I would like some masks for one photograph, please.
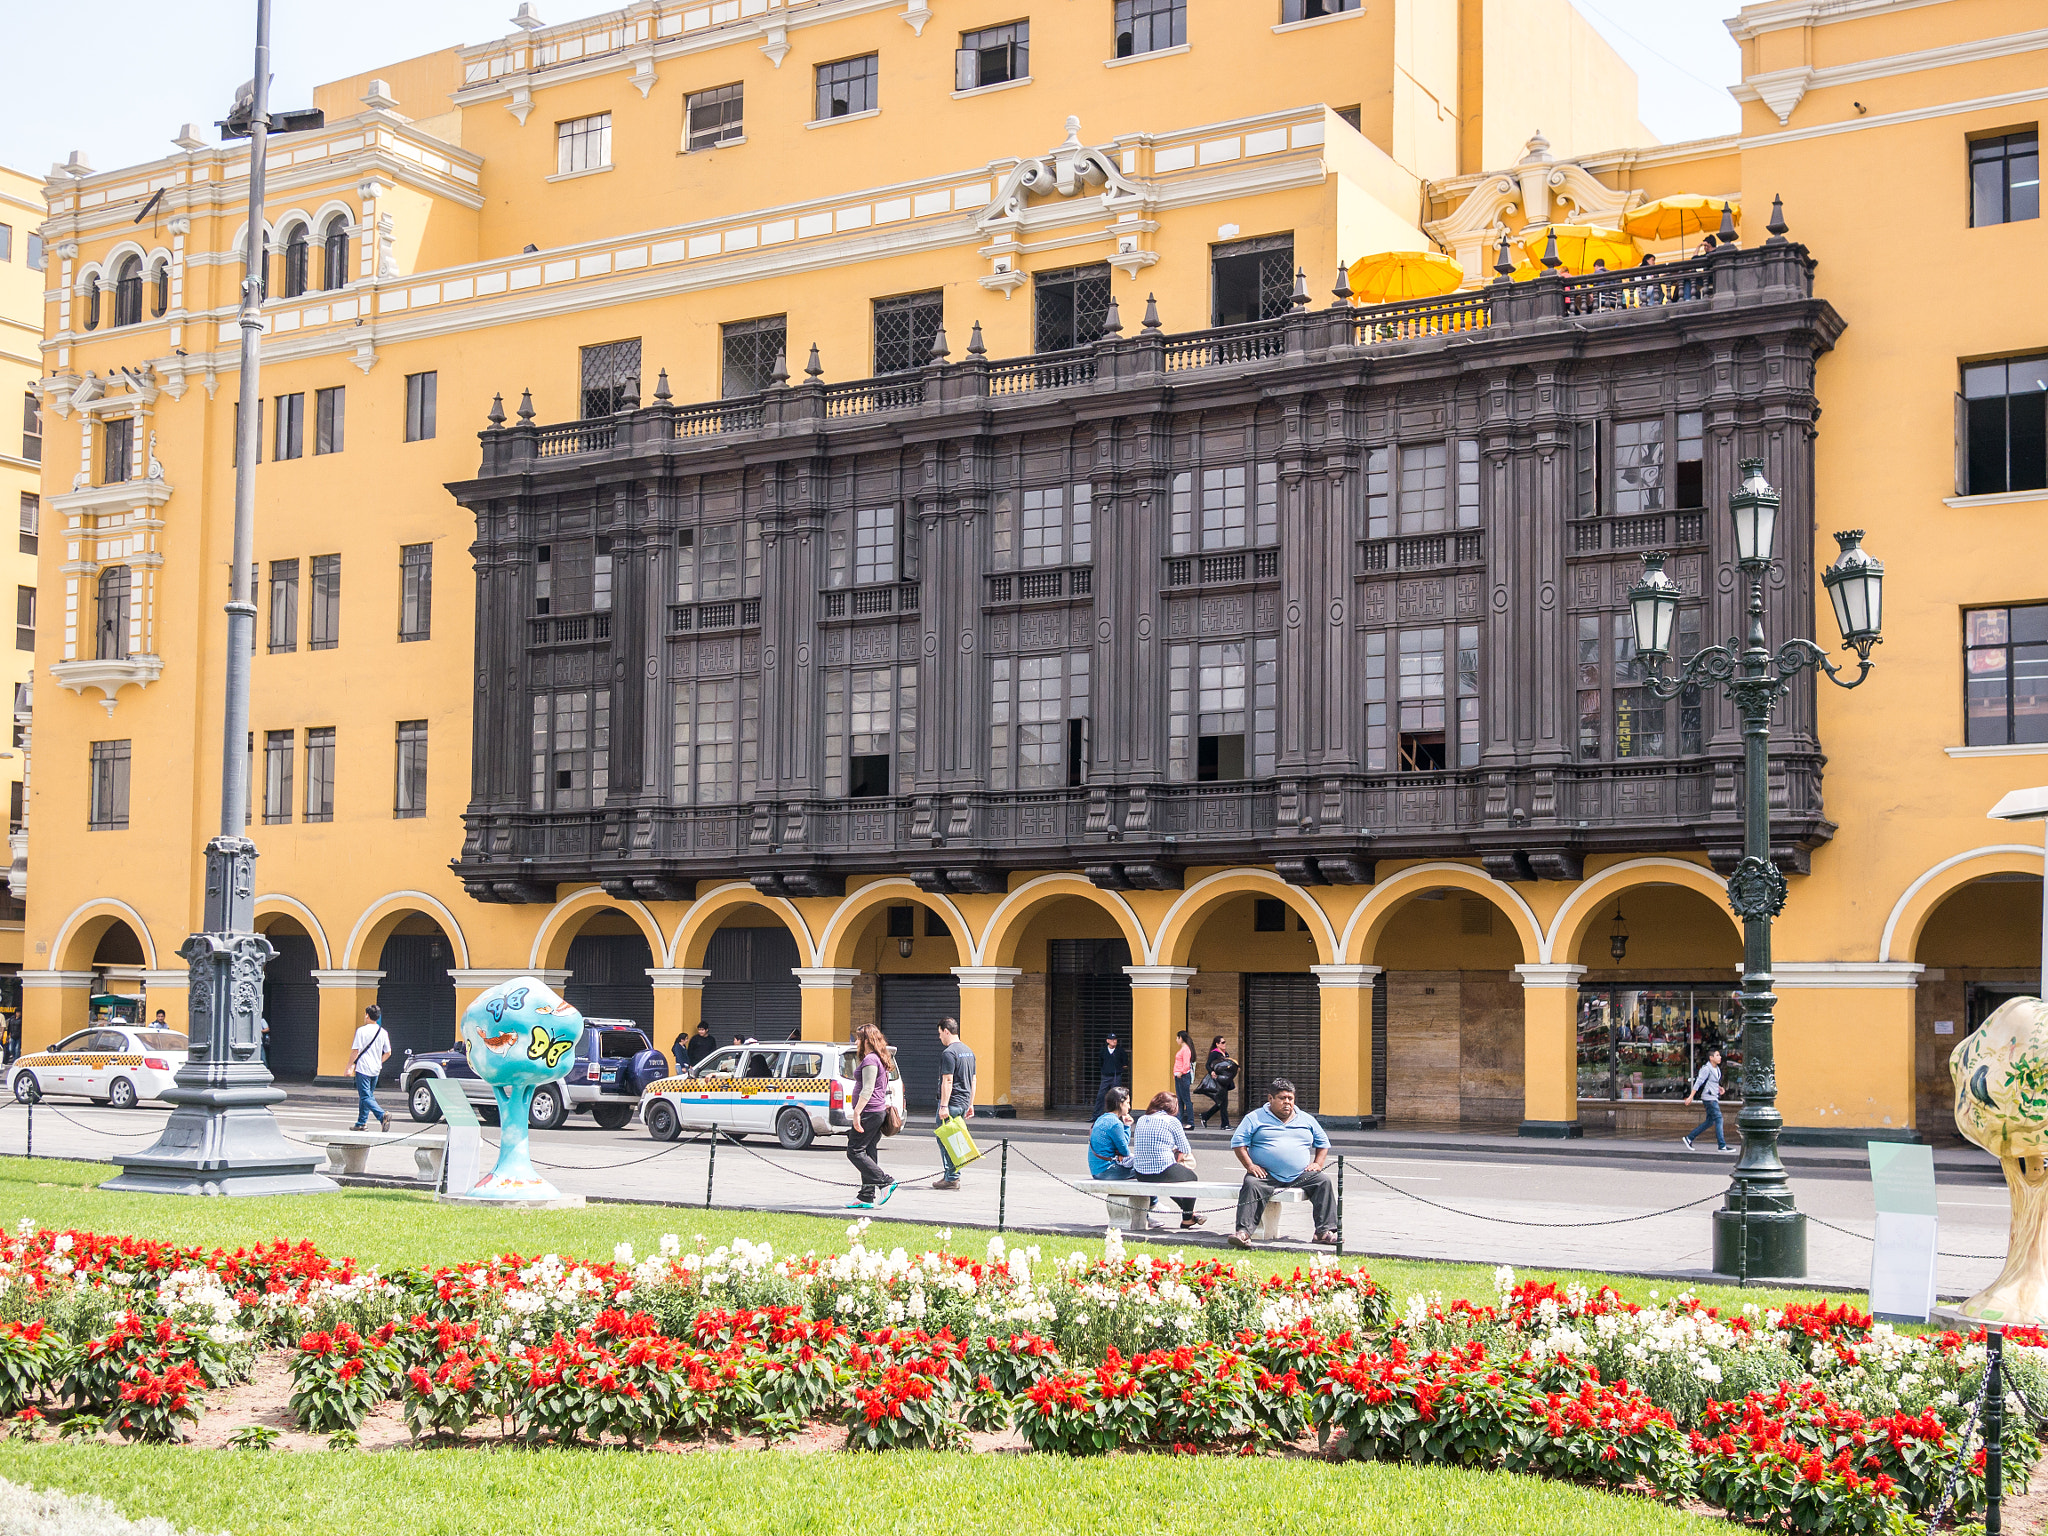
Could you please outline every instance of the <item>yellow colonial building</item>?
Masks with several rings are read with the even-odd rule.
[[[1034,14],[972,0],[725,0],[629,9],[416,59],[318,91],[327,126],[271,141],[251,752],[273,1066],[284,1078],[340,1074],[361,1007],[380,1000],[401,1047],[443,1046],[467,997],[525,970],[668,1041],[701,1016],[724,1036],[884,1026],[916,1074],[937,1016],[963,1019],[987,1105],[1033,1115],[1088,1107],[1106,1034],[1131,1039],[1140,1092],[1166,1086],[1176,1029],[1228,1041],[1254,1081],[1289,1075],[1326,1118],[1677,1129],[1691,1071],[1733,1035],[1739,943],[1724,885],[1740,849],[1740,738],[1718,699],[1650,697],[1626,618],[1640,551],[1663,550],[1688,598],[1680,649],[1719,640],[1736,622],[1724,505],[1753,457],[1785,496],[1772,623],[1834,643],[1817,576],[1850,526],[1889,564],[1886,640],[1865,688],[1788,699],[1771,784],[1791,898],[1778,929],[1780,1107],[1800,1132],[1891,1136],[1941,1128],[1946,1047],[2038,964],[2040,847],[1983,817],[2048,745],[2039,681],[2048,628],[2027,521],[2044,503],[2038,126],[2048,48],[2022,0],[1777,0],[1742,12],[1744,128],[1731,139],[1658,146],[1636,121],[1634,79],[1564,1],[1068,0]],[[166,159],[100,174],[75,161],[46,185],[40,678],[23,986],[30,1043],[73,1029],[109,978],[179,1015],[206,834],[215,823],[247,152],[187,129]],[[1658,235],[1651,204],[1690,193],[1704,211]]]
[[[10,854],[15,880],[0,900],[0,974],[9,976],[21,966],[24,907],[18,881],[25,872],[24,822],[28,713],[35,644],[41,477],[40,405],[36,387],[42,368],[44,265],[40,228],[46,212],[41,183],[29,175],[0,166],[0,394],[4,394],[8,418],[0,438],[0,509],[10,514],[19,509],[19,536],[15,544],[0,543],[0,578],[15,590],[15,642],[1,675],[7,694],[12,739],[0,761],[0,782],[8,786]],[[7,1012],[19,1008],[10,986],[6,1000]]]

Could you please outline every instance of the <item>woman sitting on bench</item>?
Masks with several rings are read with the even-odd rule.
[[[1138,1120],[1132,1139],[1132,1160],[1137,1179],[1144,1182],[1192,1182],[1198,1180],[1192,1150],[1178,1116],[1178,1101],[1173,1093],[1161,1092],[1152,1096],[1145,1114]],[[1195,1213],[1193,1198],[1174,1197],[1182,1212],[1182,1230],[1203,1225],[1205,1220]]]

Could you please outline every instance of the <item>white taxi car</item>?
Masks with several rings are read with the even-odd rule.
[[[774,1134],[782,1146],[795,1151],[808,1147],[817,1136],[848,1134],[851,1128],[850,1104],[857,1087],[858,1059],[851,1043],[817,1042],[746,1043],[721,1048],[683,1075],[664,1078],[649,1085],[641,1101],[641,1119],[655,1140],[673,1141],[685,1130],[718,1129],[737,1138],[750,1133]],[[892,1072],[888,1092],[890,1104],[901,1113],[904,1103],[901,1077]]]
[[[16,1102],[28,1103],[52,1094],[103,1100],[116,1108],[132,1108],[145,1099],[159,1099],[185,1061],[190,1043],[185,1033],[101,1024],[75,1034],[46,1049],[26,1054],[9,1068],[8,1086]]]

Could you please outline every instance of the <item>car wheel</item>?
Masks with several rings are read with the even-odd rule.
[[[441,1117],[439,1105],[433,1093],[428,1079],[424,1077],[415,1081],[408,1092],[410,1116],[415,1122],[430,1124],[439,1121]]]
[[[39,1082],[32,1071],[22,1071],[15,1076],[12,1087],[13,1095],[16,1101],[23,1104],[32,1104],[40,1101],[44,1097]]]
[[[680,1121],[675,1108],[663,1100],[657,1100],[646,1107],[643,1118],[649,1133],[654,1139],[666,1142],[676,1140],[680,1133]]]
[[[814,1132],[809,1114],[800,1108],[789,1106],[779,1112],[775,1124],[776,1134],[782,1147],[791,1150],[802,1150],[808,1147],[814,1139]]]
[[[532,1099],[528,1117],[530,1128],[544,1130],[559,1128],[563,1124],[566,1113],[560,1090],[549,1084],[536,1091]]]
[[[109,1086],[109,1105],[114,1108],[123,1110],[135,1108],[139,1101],[138,1093],[132,1081],[124,1077],[116,1077]]]
[[[610,1131],[622,1130],[630,1123],[633,1115],[633,1106],[625,1104],[601,1104],[592,1107],[592,1115],[599,1128]]]

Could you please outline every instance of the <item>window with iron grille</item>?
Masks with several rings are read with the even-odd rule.
[[[626,400],[640,398],[641,340],[633,339],[583,347],[581,351],[582,415],[586,419],[610,416],[625,408]]]
[[[750,675],[735,678],[682,681],[673,686],[672,804],[725,804],[748,799],[753,794],[758,762],[759,718],[759,677]]]
[[[431,621],[433,548],[430,542],[401,546],[401,598],[399,636],[401,642],[430,639]]]
[[[1029,21],[1019,21],[963,34],[956,55],[956,90],[969,90],[1024,79],[1029,75]]]
[[[602,168],[610,165],[611,113],[601,113],[573,120],[562,121],[557,124],[558,164],[557,175],[563,175]]]
[[[1281,21],[1282,25],[1357,11],[1361,8],[1362,0],[1282,0]]]
[[[1039,273],[1034,276],[1034,345],[1037,352],[1049,352],[1092,343],[1100,337],[1111,298],[1111,272],[1107,264]]]
[[[1958,494],[1979,495],[2040,489],[2048,485],[2048,354],[1963,366],[1963,391],[1957,398]]]
[[[37,554],[39,547],[40,499],[36,493],[22,492],[20,496],[20,520],[19,549],[22,554]]]
[[[768,388],[778,359],[786,355],[786,316],[774,315],[724,324],[721,328],[722,344],[722,398],[733,398],[761,392]]]
[[[691,94],[686,99],[685,152],[709,149],[741,140],[744,136],[743,117],[743,84],[735,83]]]
[[[297,647],[297,635],[300,561],[295,559],[273,561],[270,565],[268,651],[273,654],[294,652]]]
[[[610,690],[601,688],[536,695],[533,702],[531,807],[535,810],[593,809],[604,805],[608,791]]]
[[[42,429],[39,396],[31,389],[24,394],[22,421],[21,457],[31,463],[41,463]]]
[[[881,375],[924,367],[931,359],[931,347],[942,326],[942,295],[939,289],[927,292],[875,300],[873,304],[874,349],[874,374]]]
[[[314,451],[316,455],[342,451],[344,444],[344,423],[345,389],[340,387],[317,390],[315,401],[315,430]]]
[[[816,120],[844,117],[873,110],[878,106],[878,55],[870,54],[820,65],[816,69]]]
[[[37,588],[20,585],[17,589],[17,650],[33,652],[35,646],[35,633],[37,602]],[[16,740],[15,745],[20,746],[20,742]]]
[[[826,793],[830,797],[872,798],[907,790],[916,744],[917,666],[910,664],[877,668],[832,669],[827,672],[825,724]]]
[[[2040,166],[2038,129],[2030,129],[1971,140],[1969,144],[1972,226],[1980,227],[2039,218],[2040,208]]]
[[[1130,57],[1182,45],[1186,43],[1186,0],[1114,0],[1115,58]]]
[[[1086,481],[1068,485],[1033,489],[1022,492],[1000,491],[995,497],[991,527],[991,569],[999,571],[1088,564],[1092,562],[1092,485]]]
[[[134,423],[132,418],[120,417],[103,420],[102,482],[110,484],[128,481],[131,477]]]
[[[410,442],[434,439],[436,434],[437,392],[437,372],[430,371],[406,376],[406,406],[405,441]]]
[[[423,818],[426,814],[427,767],[427,741],[428,723],[424,720],[398,722],[396,728],[396,749],[394,815],[396,819]]]
[[[89,828],[95,830],[125,830],[129,823],[129,789],[131,754],[131,740],[90,742],[90,775]]]
[[[1048,789],[1081,784],[1085,776],[1092,653],[1082,650],[1062,654],[991,659],[990,788]]]
[[[294,393],[276,397],[275,407],[273,458],[278,461],[301,458],[304,451],[304,393]]]
[[[111,566],[100,572],[97,587],[97,631],[96,658],[101,659],[125,659],[130,655],[131,575],[127,566]]]
[[[2048,603],[1965,611],[1966,744],[1973,747],[2048,743]]]
[[[1168,736],[1169,778],[1177,782],[1211,782],[1270,776],[1274,770],[1277,736],[1277,642],[1269,639],[1168,647]]]
[[[310,728],[306,731],[304,820],[309,823],[333,821],[335,800],[336,734],[335,728]]]
[[[310,619],[308,649],[315,650],[335,648],[338,644],[339,628],[339,598],[341,574],[341,557],[337,554],[312,557],[310,570],[311,586]]]
[[[293,818],[294,762],[297,732],[290,730],[273,730],[265,732],[263,790],[264,818],[265,824],[289,824]]]
[[[1211,246],[1212,325],[1221,326],[1275,318],[1290,312],[1295,276],[1294,239],[1290,233]]]

